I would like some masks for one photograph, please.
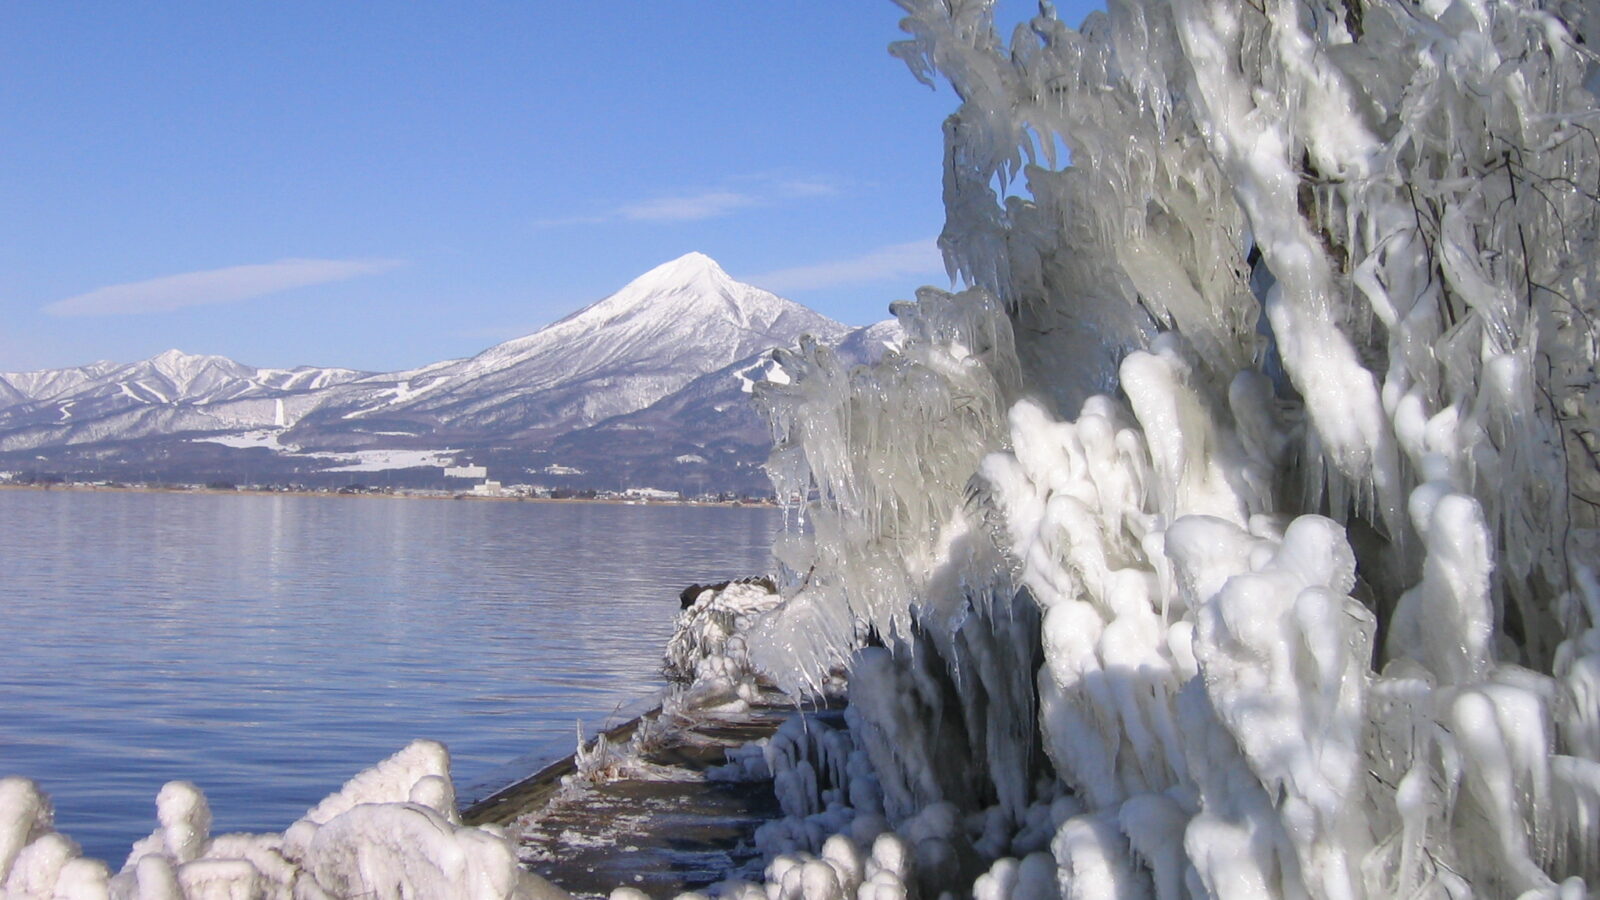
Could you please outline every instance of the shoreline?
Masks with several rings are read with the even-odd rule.
[[[575,503],[635,506],[670,506],[778,509],[780,505],[773,499],[761,500],[633,499],[621,497],[559,497],[478,495],[467,492],[432,491],[427,489],[343,490],[290,489],[216,488],[198,485],[101,484],[87,483],[26,484],[0,482],[0,491],[16,491],[98,493],[137,493],[238,496],[286,496],[349,499],[462,500],[494,502]]]

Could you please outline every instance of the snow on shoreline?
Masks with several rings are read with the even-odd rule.
[[[71,840],[53,830],[50,803],[30,780],[13,776],[0,779],[0,885],[6,898],[123,898],[153,900],[253,897],[319,900],[362,896],[452,898],[554,898],[565,894],[517,865],[515,849],[497,829],[461,826],[449,771],[449,754],[440,743],[419,740],[349,781],[281,834],[210,834],[211,812],[203,793],[189,782],[171,781],[157,795],[158,826],[149,837],[135,843],[125,863],[114,876],[103,862],[82,858]]]

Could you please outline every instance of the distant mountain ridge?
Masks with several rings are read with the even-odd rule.
[[[75,368],[0,375],[0,470],[133,480],[209,480],[319,483],[369,472],[386,483],[418,486],[440,481],[439,464],[472,459],[504,482],[559,483],[575,487],[652,486],[686,490],[762,491],[766,432],[745,399],[754,373],[771,373],[770,349],[792,346],[806,333],[827,344],[876,340],[791,301],[731,278],[708,255],[691,253],[647,271],[617,292],[550,325],[472,356],[390,374],[324,367],[254,368],[223,357],[167,352],[137,363],[98,362]]]
[[[147,360],[126,364],[99,361],[82,367],[23,373],[0,373],[0,394],[17,402],[86,399],[109,388],[128,391],[131,398],[169,403],[177,399],[203,403],[244,396],[253,392],[316,389],[360,377],[366,373],[348,369],[307,367],[292,369],[256,369],[221,356],[188,354],[171,349]]]

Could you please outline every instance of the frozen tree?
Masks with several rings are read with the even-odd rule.
[[[752,652],[797,689],[836,665],[852,670],[852,733],[874,765],[891,826],[954,805],[967,823],[952,864],[983,896],[1036,896],[1042,856],[1063,896],[1581,896],[1600,885],[1600,448],[1596,412],[1600,119],[1594,95],[1596,4],[1515,0],[1114,0],[1073,30],[1047,7],[1003,42],[983,0],[899,0],[909,39],[893,47],[919,80],[947,79],[961,103],[945,124],[945,259],[968,289],[895,306],[908,340],[877,366],[850,370],[819,345],[785,358],[792,383],[763,389],[777,441],[772,468],[781,496],[802,497],[806,528],[779,542],[793,599],[752,636]]]

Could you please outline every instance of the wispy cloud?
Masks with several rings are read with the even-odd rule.
[[[699,221],[726,216],[750,208],[774,206],[785,202],[834,196],[840,193],[838,186],[823,179],[783,179],[760,175],[731,178],[720,187],[670,193],[620,205],[597,213],[538,219],[533,224],[538,228],[604,224],[617,221],[658,223]]]
[[[107,286],[47,304],[42,311],[55,316],[84,316],[141,314],[167,312],[187,307],[243,301],[301,287],[342,281],[392,270],[403,263],[396,260],[347,260],[285,259],[270,263],[237,266],[165,276],[142,281]]]
[[[636,221],[694,221],[723,216],[740,209],[758,205],[763,202],[755,195],[730,191],[710,191],[691,195],[660,198],[623,206],[619,211],[621,218]]]
[[[841,193],[838,186],[832,183],[820,180],[788,180],[779,182],[774,185],[776,193],[785,198],[799,198],[829,196],[835,196]]]
[[[859,256],[740,277],[745,281],[779,293],[876,282],[900,277],[941,275],[945,271],[941,255],[933,238],[882,247]]]

